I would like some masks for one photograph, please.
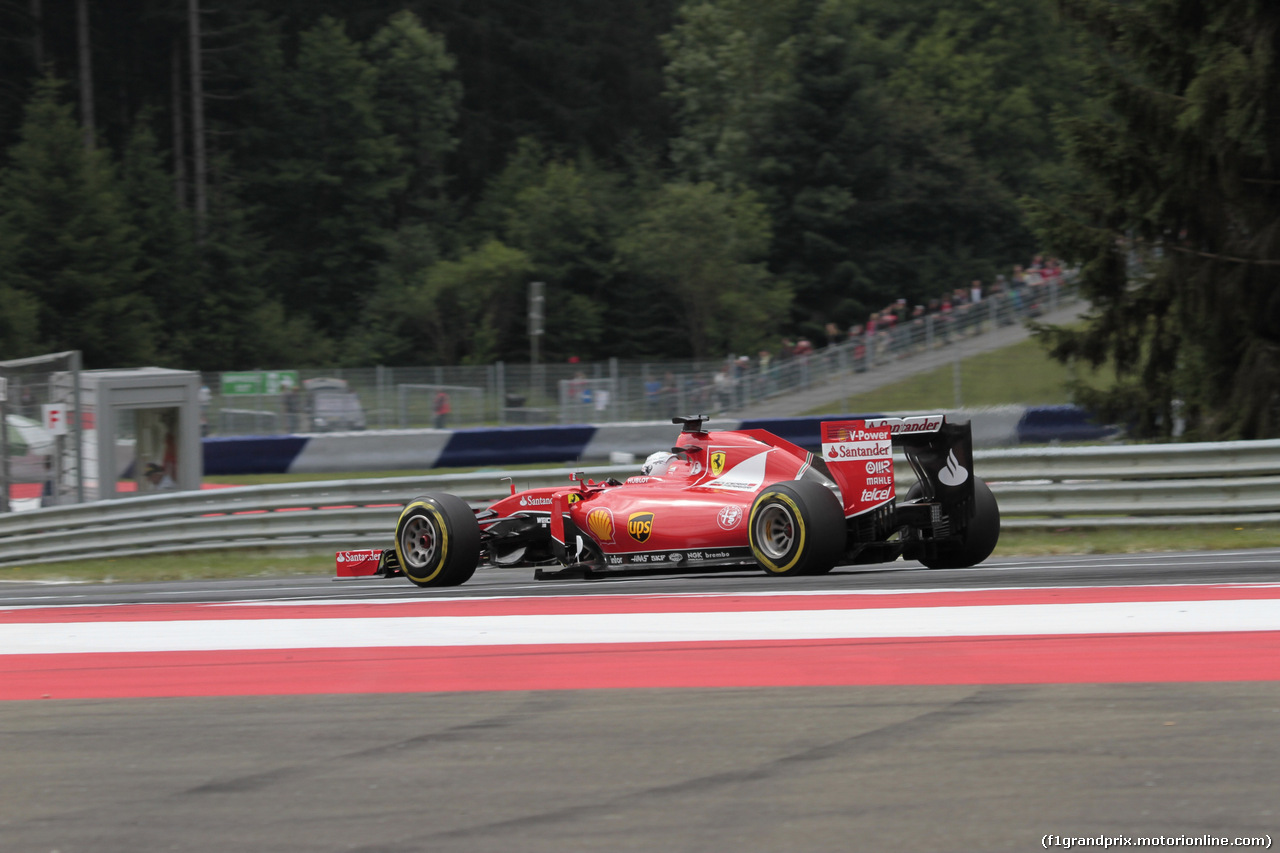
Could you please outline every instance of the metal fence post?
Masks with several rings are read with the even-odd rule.
[[[497,406],[497,421],[499,425],[505,425],[506,411],[505,370],[505,363],[502,361],[498,361],[495,366],[495,390]]]
[[[607,412],[605,416],[610,420],[615,421],[620,419],[618,415],[620,408],[618,399],[620,395],[618,358],[614,357],[610,357],[608,364],[610,377],[610,398],[608,402]]]
[[[375,366],[375,396],[378,413],[378,424],[380,428],[386,428],[386,417],[384,397],[384,367],[380,364]]]
[[[955,408],[959,409],[963,407],[961,372],[961,360],[958,354],[953,363],[953,380],[954,402]]]
[[[80,351],[76,350],[71,352],[70,363],[70,371],[72,375],[72,389],[74,409],[74,429],[76,472],[76,495],[77,503],[85,503],[85,481],[83,443],[83,423],[82,400],[80,374],[82,369],[82,357]]]
[[[10,506],[10,497],[9,432],[7,417],[7,409],[6,394],[0,393],[0,446],[0,488],[0,513],[8,513]]]

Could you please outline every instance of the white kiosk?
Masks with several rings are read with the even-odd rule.
[[[80,375],[86,500],[101,500],[178,490],[195,490],[201,487],[203,462],[202,458],[199,396],[200,376],[198,372],[149,367],[130,369],[84,370]],[[118,477],[135,482],[134,490],[126,491],[117,488]],[[64,387],[55,395],[69,400],[72,388]],[[54,378],[55,388],[60,377],[69,386],[69,374]]]

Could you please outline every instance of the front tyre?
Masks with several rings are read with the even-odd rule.
[[[479,562],[480,548],[480,530],[472,510],[464,501],[450,494],[429,494],[413,498],[404,508],[397,524],[395,538],[395,552],[405,576],[415,584],[422,587],[458,585],[471,578]]]
[[[932,569],[950,569],[967,568],[983,562],[995,550],[1001,531],[999,507],[993,494],[983,479],[974,478],[974,514],[960,540],[939,545],[933,553],[920,556],[919,562]]]
[[[831,570],[840,559],[845,545],[845,521],[841,504],[832,491],[818,482],[798,480],[774,484],[765,488],[755,500],[750,511],[748,534],[753,556],[767,574],[782,576],[823,573]]]

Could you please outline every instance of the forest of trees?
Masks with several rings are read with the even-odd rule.
[[[526,358],[526,283],[547,281],[547,358],[712,356],[755,348],[784,333],[816,335],[827,321],[847,327],[899,295],[918,301],[1025,259],[1036,247],[1017,200],[1037,193],[1061,161],[1051,116],[1081,100],[1081,68],[1048,0],[925,0],[904,11],[888,0],[678,0],[301,3],[290,0],[11,0],[3,5],[0,85],[0,358],[78,347],[91,367],[149,363],[205,369],[340,364],[434,364]]]
[[[196,369],[470,363],[527,359],[526,285],[547,282],[546,358],[704,357],[755,350],[784,334],[818,336],[827,321],[846,328],[899,296],[917,303],[1048,250],[1082,264],[1100,315],[1089,336],[1057,336],[1061,357],[1115,363],[1128,389],[1108,403],[1152,433],[1168,428],[1176,399],[1194,416],[1215,393],[1257,410],[1241,420],[1199,418],[1217,434],[1275,432],[1280,375],[1273,334],[1274,214],[1276,12],[1249,0],[573,0],[446,0],[350,4],[322,0],[4,0],[0,19],[0,359],[76,347],[90,366],[166,365]],[[1235,257],[1232,321],[1207,310],[1225,256]],[[1238,320],[1253,324],[1224,355],[1209,338]],[[1136,253],[1157,273],[1140,289],[1124,279]],[[1262,402],[1236,389],[1243,370],[1253,377]]]

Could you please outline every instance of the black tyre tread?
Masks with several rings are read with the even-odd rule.
[[[797,480],[774,484],[763,489],[752,506],[750,519],[755,520],[757,507],[773,493],[780,492],[790,497],[799,511],[806,535],[804,550],[791,568],[782,572],[772,571],[761,562],[761,567],[767,574],[779,576],[827,573],[838,563],[844,551],[846,535],[845,522],[842,506],[832,491],[821,484],[810,480]],[[748,529],[754,552],[754,520]]]
[[[975,512],[962,541],[938,548],[933,558],[921,557],[919,561],[927,567],[933,569],[950,569],[969,568],[982,562],[990,556],[998,542],[1001,528],[998,504],[988,485],[982,479],[974,477]]]
[[[422,587],[459,585],[470,579],[478,566],[480,553],[480,528],[468,503],[453,495],[445,492],[416,496],[408,502],[397,523],[395,534],[395,548],[406,577],[415,584]],[[407,519],[423,512],[423,508],[414,504],[425,502],[435,505],[443,518],[450,543],[445,563],[433,577],[424,581],[415,579],[401,552],[400,539],[402,528]]]

